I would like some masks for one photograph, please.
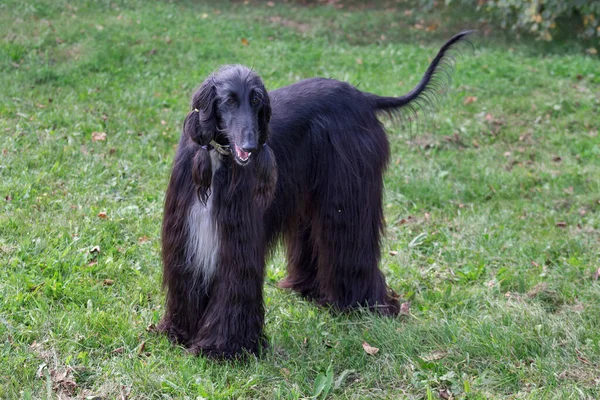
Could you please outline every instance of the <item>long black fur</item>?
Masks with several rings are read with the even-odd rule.
[[[308,79],[267,93],[260,77],[248,68],[238,65],[224,67],[208,78],[192,98],[192,109],[185,121],[166,196],[162,234],[163,284],[167,291],[166,313],[159,327],[174,341],[183,344],[194,352],[217,357],[236,357],[244,352],[257,353],[263,342],[264,308],[262,294],[265,259],[280,237],[285,242],[289,275],[279,284],[319,303],[341,311],[363,306],[392,317],[400,312],[397,297],[387,285],[379,268],[381,237],[385,226],[382,207],[383,177],[389,158],[389,144],[383,127],[377,117],[378,113],[400,114],[406,111],[414,112],[423,104],[431,102],[440,88],[438,76],[447,62],[448,52],[471,32],[464,32],[455,36],[443,46],[418,85],[402,97],[384,97],[362,92],[347,83],[325,78]],[[198,247],[191,246],[190,214],[197,201],[206,211],[201,218],[210,218],[216,227],[209,241],[204,235]],[[215,266],[195,253],[210,248],[210,243],[217,243]]]

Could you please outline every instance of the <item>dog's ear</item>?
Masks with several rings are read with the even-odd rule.
[[[192,100],[192,114],[197,114],[193,120],[197,121],[195,126],[190,126],[189,135],[195,142],[202,146],[207,145],[214,139],[217,131],[216,93],[213,76],[209,76],[194,94]]]
[[[270,99],[266,89],[264,87],[262,88],[263,96],[262,100],[263,104],[258,114],[259,136],[259,142],[261,145],[266,143],[268,139],[269,133],[269,124],[271,117],[271,108]]]
[[[192,160],[192,178],[197,187],[197,194],[200,201],[205,205],[208,199],[212,178],[212,165],[210,156],[207,146],[214,137],[217,129],[217,124],[215,94],[216,90],[211,76],[206,80],[196,92],[192,99],[192,106],[193,110],[187,116],[184,123],[184,134],[193,140],[199,146]]]

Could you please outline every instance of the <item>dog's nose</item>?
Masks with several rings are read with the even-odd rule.
[[[258,148],[256,141],[251,140],[247,140],[243,142],[241,146],[242,150],[249,153],[251,152],[255,152]]]

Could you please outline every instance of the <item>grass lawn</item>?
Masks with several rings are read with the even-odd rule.
[[[402,95],[415,85],[443,41],[462,29],[482,27],[475,16],[433,13],[422,16],[398,2],[373,8],[245,2],[215,4],[186,1],[124,1],[4,0],[0,8],[0,398],[267,398],[445,398],[600,398],[600,61],[575,43],[549,45],[513,40],[494,30],[459,57],[452,87],[437,111],[416,129],[389,128],[393,157],[385,180],[387,232],[381,264],[389,283],[410,304],[409,313],[393,320],[361,312],[337,316],[275,286],[285,273],[285,259],[280,255],[269,261],[266,283],[266,332],[272,344],[262,357],[245,363],[220,363],[188,355],[151,330],[162,314],[160,238],[163,198],[178,137],[193,89],[213,70],[225,62],[253,65],[271,89],[313,76],[333,77],[382,95]],[[372,356],[363,349],[363,341],[380,350]]]

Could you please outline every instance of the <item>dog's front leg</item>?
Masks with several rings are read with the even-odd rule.
[[[196,337],[191,343],[190,350],[196,353],[218,358],[231,358],[243,355],[245,351],[256,355],[265,342],[263,334],[264,316],[263,289],[265,258],[264,233],[262,227],[262,217],[256,209],[250,209],[251,203],[240,199],[233,199],[232,203],[221,205],[218,224],[220,233],[219,260],[209,291],[209,300]]]
[[[213,284],[207,309],[202,321],[200,329],[190,348],[191,352],[217,358],[232,358],[243,355],[245,351],[256,355],[264,342],[263,332],[264,316],[264,309],[262,293],[264,263],[260,265],[250,265],[237,262],[219,265]]]

